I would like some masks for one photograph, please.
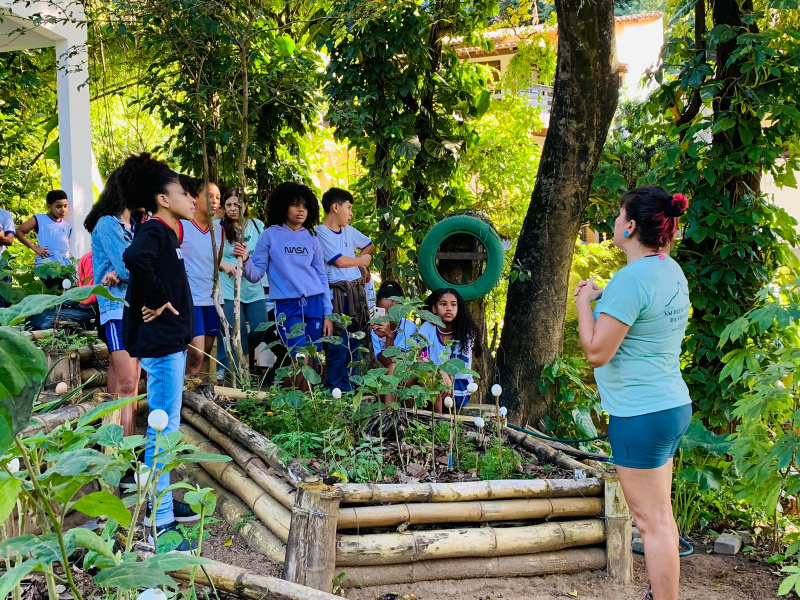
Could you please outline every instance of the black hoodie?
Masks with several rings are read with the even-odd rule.
[[[123,252],[123,259],[130,273],[130,277],[126,299],[128,303],[123,312],[123,337],[126,350],[134,357],[145,358],[157,358],[186,350],[193,337],[193,303],[179,240],[173,229],[159,218],[154,217],[138,226],[132,244]],[[155,319],[147,324],[143,322],[142,308],[157,309],[169,301],[178,313],[178,316],[166,309]]]

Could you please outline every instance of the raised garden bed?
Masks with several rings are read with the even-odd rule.
[[[312,474],[299,462],[284,462],[282,449],[205,396],[191,391],[184,392],[183,438],[204,452],[225,453],[235,459],[229,463],[206,463],[182,467],[182,474],[198,483],[219,490],[219,513],[256,549],[284,565],[284,578],[330,592],[336,578],[346,587],[469,577],[508,577],[603,569],[623,581],[631,578],[630,517],[614,473],[581,463],[531,437],[506,429],[502,432],[549,467],[541,472],[559,476],[547,478],[459,481],[411,481],[404,483],[334,483],[333,479]],[[586,477],[575,479],[575,469]]]

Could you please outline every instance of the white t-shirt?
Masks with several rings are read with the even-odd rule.
[[[192,220],[180,220],[183,230],[183,237],[181,247],[192,296],[194,306],[210,306],[214,305],[212,297],[214,268],[214,258],[210,228],[203,230]],[[218,237],[217,244],[222,241]]]
[[[341,268],[332,264],[341,257],[355,258],[356,252],[368,246],[372,243],[370,239],[352,226],[347,226],[336,232],[324,225],[319,225],[315,230],[322,247],[326,268],[326,272],[329,284],[341,281],[351,281],[359,279],[361,275],[359,268],[355,267]]]

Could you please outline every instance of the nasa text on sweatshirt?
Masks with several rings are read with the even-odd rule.
[[[325,268],[323,253],[319,240],[305,228],[294,230],[285,225],[274,225],[269,227],[261,234],[252,257],[244,264],[243,274],[248,281],[254,282],[259,281],[266,272],[270,283],[270,300],[295,299],[323,294],[324,315],[329,315],[332,310],[330,294]]]

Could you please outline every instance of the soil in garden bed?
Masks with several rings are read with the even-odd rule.
[[[275,436],[237,410],[237,402],[223,397],[215,397],[215,403],[275,442],[286,450],[285,461],[296,460],[331,484],[345,479],[352,483],[380,483],[455,482],[497,479],[574,479],[573,470],[541,462],[537,456],[509,440],[504,434],[498,449],[496,422],[488,422],[481,430],[469,421],[458,422],[454,432],[453,447],[450,441],[450,420],[437,417],[433,429],[428,414],[402,410],[385,410],[377,415],[352,424],[354,444],[346,453],[339,447],[339,456],[303,456],[282,436]],[[326,435],[314,432],[324,446],[336,446],[336,434]],[[449,469],[451,449],[453,467]],[[265,413],[270,409],[264,404]]]

